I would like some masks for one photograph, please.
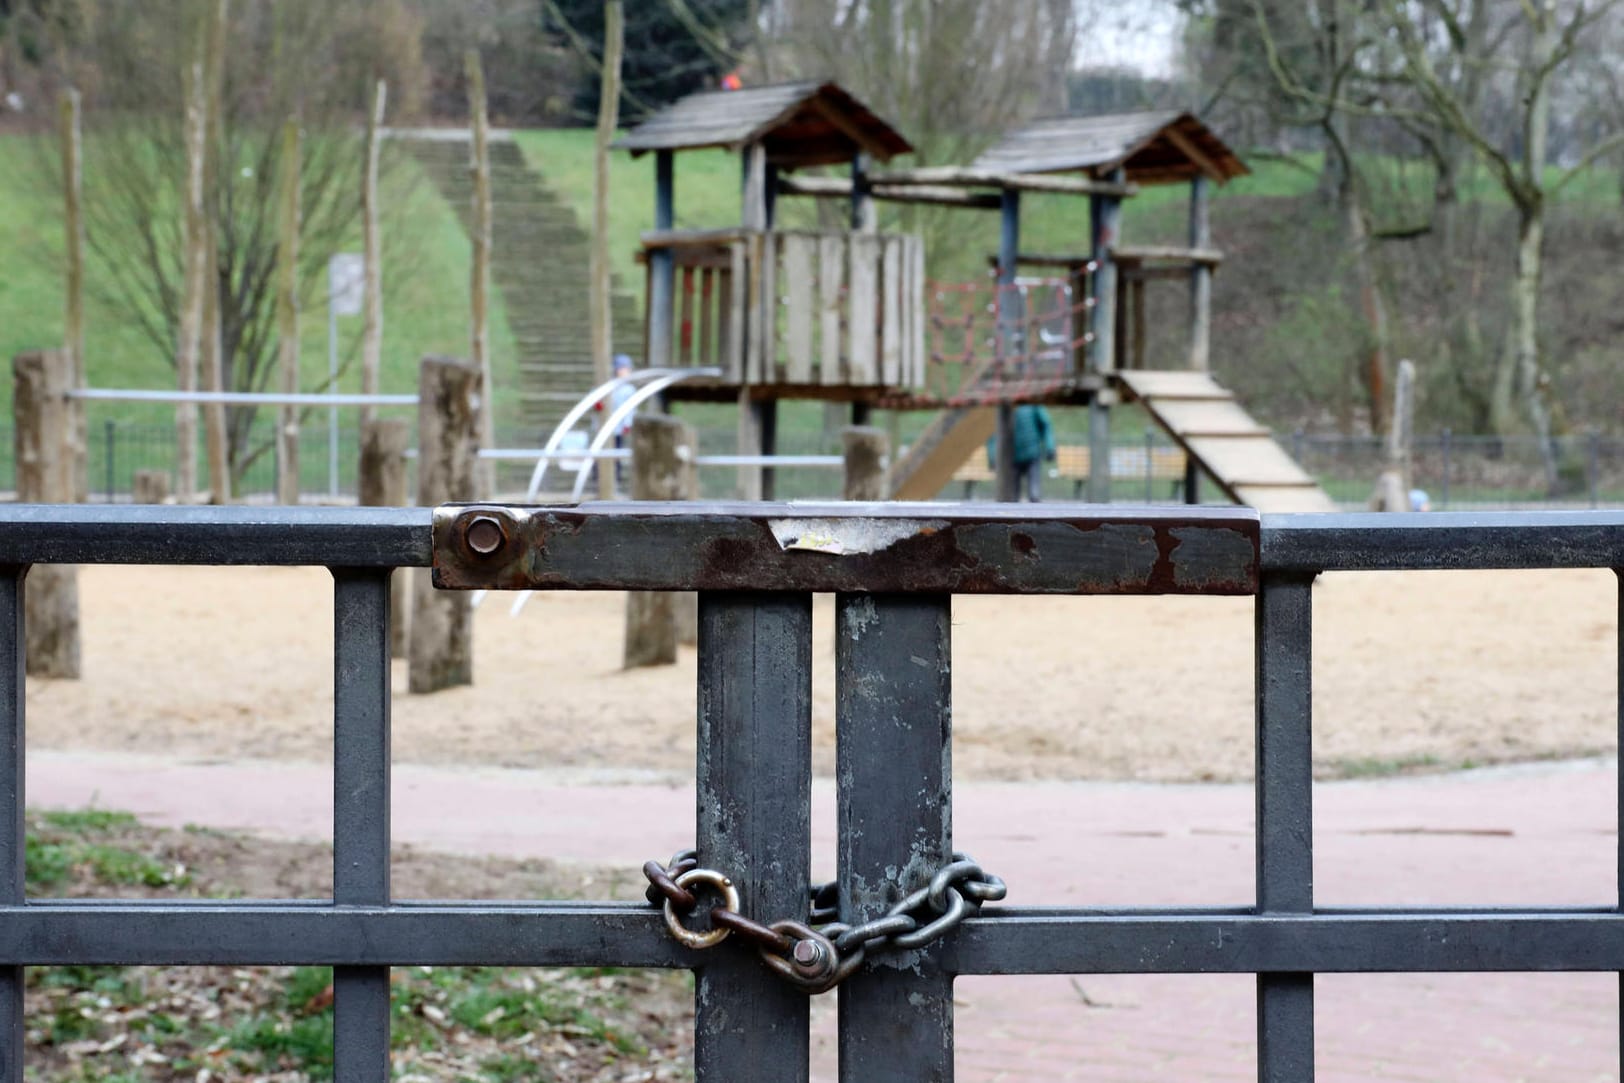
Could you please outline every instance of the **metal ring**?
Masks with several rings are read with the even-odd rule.
[[[703,932],[691,930],[682,925],[675,911],[671,900],[667,898],[664,902],[663,909],[666,925],[672,936],[685,946],[694,949],[705,949],[716,946],[730,934],[729,928],[719,926]],[[724,909],[739,912],[741,905],[740,895],[730,878],[715,870],[700,868],[694,868],[683,873],[674,880],[677,886],[684,888],[696,883],[708,885],[723,895]]]

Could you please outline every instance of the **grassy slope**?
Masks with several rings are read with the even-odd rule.
[[[418,361],[425,353],[467,354],[468,241],[453,212],[408,161],[403,167],[392,221],[386,220],[385,321],[381,383],[386,392],[406,393],[416,390]],[[0,358],[9,358],[22,350],[58,345],[63,335],[62,264],[63,243],[59,212],[49,196],[39,194],[31,149],[20,136],[0,137],[0,252],[7,256],[8,273],[0,277]],[[98,271],[93,255],[90,260],[91,289],[87,304],[87,365],[93,387],[172,387],[173,367],[169,356],[97,296]],[[325,382],[328,362],[327,319],[321,284],[316,285],[301,322],[301,385],[314,390]],[[515,348],[497,295],[492,320],[493,362],[499,387],[512,383]],[[106,417],[151,424],[168,423],[168,408],[127,404],[93,404],[92,424]],[[346,317],[339,320],[340,362],[357,354],[361,319]],[[359,371],[353,364],[340,381],[340,390],[359,391]],[[0,410],[9,415],[10,380],[0,381]],[[359,233],[344,247],[359,250]]]

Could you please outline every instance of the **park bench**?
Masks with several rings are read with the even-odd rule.
[[[1111,448],[1111,476],[1114,481],[1142,481],[1147,483],[1146,498],[1151,498],[1150,486],[1156,482],[1171,482],[1170,497],[1177,499],[1181,496],[1186,467],[1186,455],[1180,447],[1120,446]],[[1073,499],[1080,499],[1090,471],[1091,450],[1085,445],[1066,445],[1057,448],[1055,467],[1059,477],[1073,482]],[[983,482],[995,483],[996,477],[984,453],[978,450],[953,475],[954,482],[963,484],[964,500],[974,499],[976,485]]]

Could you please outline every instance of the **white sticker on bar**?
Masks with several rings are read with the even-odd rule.
[[[851,555],[879,552],[906,538],[934,533],[948,526],[944,520],[894,519],[853,519],[804,518],[806,519],[769,519],[769,527],[782,549],[811,551],[835,555]]]

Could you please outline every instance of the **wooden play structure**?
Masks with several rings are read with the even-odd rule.
[[[893,127],[836,84],[807,82],[690,95],[643,122],[616,144],[634,155],[656,155],[655,230],[643,235],[641,257],[647,268],[646,357],[653,368],[717,368],[721,376],[683,381],[670,397],[738,401],[740,453],[772,454],[779,399],[848,401],[859,424],[873,406],[941,412],[892,469],[890,492],[897,499],[933,499],[991,436],[1007,439],[1014,405],[1029,401],[1089,408],[1086,492],[1093,503],[1111,499],[1110,407],[1136,400],[1183,450],[1185,499],[1196,501],[1202,475],[1233,500],[1271,511],[1335,510],[1329,498],[1209,374],[1212,277],[1223,256],[1210,245],[1209,188],[1244,174],[1248,168],[1219,137],[1189,113],[1163,112],[1041,120],[1009,134],[969,166],[890,170],[884,164],[913,148]],[[934,204],[1000,213],[1000,245],[986,283],[926,283],[924,246],[918,236],[876,230],[875,200]],[[707,230],[674,229],[675,151],[725,147],[742,159],[742,216],[736,227]],[[1189,244],[1181,247],[1130,246],[1120,238],[1121,205],[1144,186],[1173,183],[1190,185]],[[1058,193],[1090,200],[1090,235],[1078,253],[1028,252],[1020,244],[1020,200],[1023,192]],[[1146,284],[1171,278],[1187,280],[1190,298],[1187,348],[1176,358],[1152,358],[1146,330]],[[839,200],[849,205],[847,229],[778,230],[774,211],[781,196]],[[745,498],[772,498],[771,469],[741,466],[740,489]],[[996,478],[1000,499],[1014,499],[1013,463]],[[847,176],[802,176],[798,169],[846,165]]]

